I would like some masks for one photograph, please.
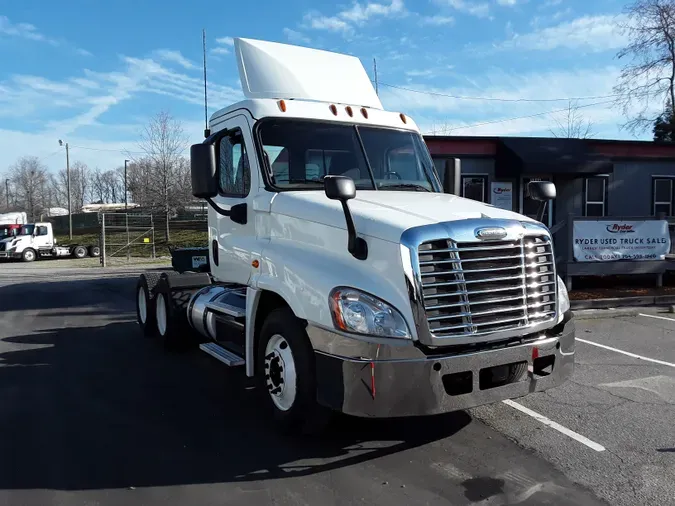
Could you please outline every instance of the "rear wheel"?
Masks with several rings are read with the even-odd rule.
[[[316,394],[315,364],[313,351],[305,330],[293,313],[287,308],[280,308],[272,311],[266,318],[260,330],[256,367],[259,387],[277,426],[285,432],[304,433],[316,433],[321,431],[330,419],[330,411],[318,404]]]
[[[23,251],[22,256],[22,260],[25,262],[31,262],[35,260],[36,258],[36,251],[30,248],[28,248]]]
[[[164,340],[164,345],[167,350],[181,352],[186,351],[198,343],[187,321],[187,307],[192,291],[182,290],[171,290],[169,278],[175,278],[165,273],[158,280],[155,291],[154,304],[157,326],[157,334]]]
[[[100,255],[100,247],[98,246],[89,246],[88,248],[88,252],[91,257],[99,257]]]
[[[75,246],[72,251],[72,255],[76,258],[80,259],[86,257],[87,255],[87,248],[83,246]]]
[[[136,301],[137,321],[143,334],[148,337],[156,336],[157,332],[157,322],[153,304],[154,294],[154,290],[160,277],[158,273],[142,273],[139,277],[136,287]]]

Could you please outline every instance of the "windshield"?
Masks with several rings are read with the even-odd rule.
[[[324,175],[344,175],[353,179],[357,188],[366,190],[441,191],[435,174],[433,163],[419,134],[414,132],[383,128],[298,120],[270,119],[262,122],[258,130],[272,184],[279,189],[322,189]]]
[[[32,225],[23,225],[20,229],[18,235],[32,235],[34,231],[35,225],[30,224]]]

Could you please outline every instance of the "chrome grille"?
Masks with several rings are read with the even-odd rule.
[[[5,251],[5,247],[6,243],[2,242],[0,242],[0,251]]]
[[[527,236],[523,239],[511,241],[469,242],[455,242],[451,240],[436,240],[422,243],[418,249],[425,312],[431,334],[435,337],[461,337],[487,334],[550,321],[556,316],[556,276],[551,242],[547,236]]]

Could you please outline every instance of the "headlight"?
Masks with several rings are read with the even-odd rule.
[[[558,297],[558,310],[559,318],[562,319],[562,316],[568,311],[569,311],[571,306],[568,292],[565,284],[561,278],[557,275]]]
[[[372,336],[410,339],[411,335],[405,320],[399,312],[387,303],[373,296],[352,288],[339,287],[332,290],[329,298],[332,317],[336,328],[343,331]]]

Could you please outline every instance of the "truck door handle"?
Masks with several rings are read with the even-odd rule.
[[[218,243],[216,239],[215,239],[213,240],[212,241],[212,250],[211,254],[213,261],[216,266],[218,266],[219,262],[218,253]]]

